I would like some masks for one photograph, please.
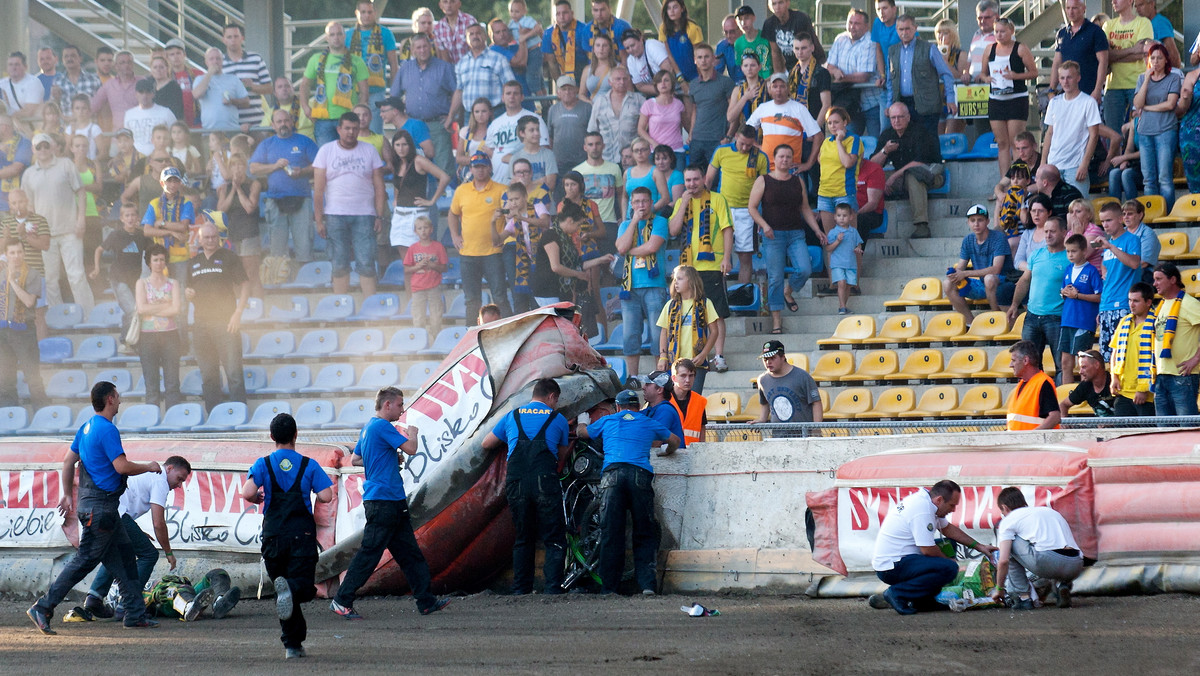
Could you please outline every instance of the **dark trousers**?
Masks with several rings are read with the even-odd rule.
[[[40,369],[40,354],[35,331],[31,322],[27,329],[21,330],[8,328],[0,329],[0,406],[19,406],[17,386],[18,371],[24,371],[34,406],[41,406],[46,400],[45,391]]]
[[[54,608],[63,601],[69,591],[102,563],[117,581],[125,611],[124,624],[132,624],[144,618],[146,611],[138,580],[134,577],[136,569],[134,553],[126,528],[120,522],[118,500],[114,498],[85,498],[80,500],[77,513],[81,528],[78,550],[52,584],[46,594],[38,600],[36,605],[49,616],[53,615]]]
[[[911,554],[900,559],[890,571],[877,571],[877,578],[889,585],[894,598],[902,604],[910,606],[918,612],[945,608],[936,602],[936,596],[944,586],[953,581],[958,572],[958,566],[954,559],[927,556],[919,554]]]
[[[482,302],[482,281],[486,277],[493,301],[500,309],[502,316],[511,316],[511,307],[508,301],[503,258],[500,254],[485,256],[460,256],[461,272],[467,324],[472,324],[476,321]]]
[[[294,609],[289,620],[280,620],[281,630],[281,641],[285,648],[301,648],[307,633],[307,625],[300,605],[314,599],[316,594],[315,579],[315,569],[318,558],[317,544],[312,534],[292,535],[281,535],[264,538],[262,550],[267,576],[271,579],[282,577],[286,579],[293,597]]]
[[[543,572],[545,593],[561,593],[567,543],[561,484],[554,474],[510,479],[506,485],[506,495],[516,534],[513,549],[513,593],[531,593],[534,581],[535,542],[540,538],[545,548]]]
[[[357,592],[374,572],[385,549],[391,553],[393,559],[403,572],[419,608],[424,610],[433,606],[437,599],[430,591],[431,574],[415,537],[406,500],[364,500],[366,519],[361,547],[352,560],[335,598],[338,603],[346,607],[352,607]]]
[[[167,409],[181,401],[179,370],[181,355],[180,340],[178,330],[154,332],[141,332],[138,344],[138,351],[145,383],[147,403],[158,405],[165,402]]]
[[[158,549],[132,517],[126,514],[121,516],[121,523],[130,541],[130,546],[136,560],[136,571],[138,578],[139,589],[144,589],[159,558]],[[102,564],[97,571],[90,589],[91,593],[103,599],[109,592],[113,579],[113,575],[106,566]]]
[[[659,529],[654,514],[653,472],[628,464],[617,463],[604,470],[601,482],[601,514],[600,573],[602,581],[602,592],[615,592],[620,582],[624,566],[625,518],[628,511],[632,521],[632,542],[636,581],[642,590],[656,590],[656,558],[659,541]]]
[[[1118,395],[1114,400],[1114,414],[1119,417],[1154,417],[1156,414],[1154,402],[1146,402],[1142,404],[1136,404],[1132,399]]]
[[[241,335],[228,333],[225,325],[210,325],[197,322],[192,328],[194,351],[202,379],[202,389],[205,406],[208,411],[212,411],[219,404],[226,400],[230,401],[247,402],[242,361]],[[223,366],[229,390],[228,400],[223,396],[221,385],[221,370]]]

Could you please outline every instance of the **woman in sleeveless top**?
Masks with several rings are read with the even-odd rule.
[[[405,130],[400,130],[392,138],[392,166],[394,194],[394,207],[389,236],[390,245],[395,246],[402,260],[408,248],[419,240],[415,230],[415,219],[422,214],[428,215],[428,208],[436,203],[436,198],[427,200],[428,175],[432,174],[438,182],[434,195],[441,196],[449,182],[449,176],[429,159],[417,154],[413,137]]]
[[[615,51],[612,40],[606,35],[594,35],[590,62],[585,68],[582,74],[583,86],[580,90],[580,99],[590,103],[594,99],[603,96],[610,91],[609,75],[617,63]]]
[[[949,19],[943,19],[936,24],[935,29],[937,45],[956,82],[962,82],[969,85],[969,60],[968,56],[961,47],[961,42],[956,22]],[[939,134],[960,133],[965,130],[965,121],[958,119],[948,119],[949,112],[948,108],[944,107],[942,119],[939,124]]]
[[[643,138],[637,138],[630,145],[636,163],[625,171],[624,186],[626,193],[626,219],[632,215],[632,193],[638,187],[645,187],[650,190],[653,202],[652,210],[657,211],[670,205],[670,195],[666,181],[666,177],[656,170],[651,161],[651,144]]]
[[[1200,193],[1200,69],[1189,72],[1182,85],[1180,97],[1177,103],[1176,113],[1181,116],[1179,127],[1179,143],[1189,193]]]
[[[490,156],[493,150],[486,146],[486,133],[493,117],[491,104],[489,99],[481,97],[472,104],[470,117],[468,125],[461,127],[458,133],[459,141],[455,154],[455,160],[458,167],[459,181],[465,183],[473,180],[469,169],[470,158],[477,152],[484,152]]]
[[[748,204],[750,215],[761,230],[768,277],[767,300],[772,319],[772,334],[783,333],[781,312],[785,304],[792,313],[798,311],[798,305],[790,293],[802,287],[812,273],[812,261],[808,246],[809,234],[822,246],[826,241],[824,233],[809,205],[808,197],[803,180],[791,174],[794,150],[783,143],[774,149],[773,169],[769,174],[758,177],[752,187]],[[790,290],[785,288],[785,270],[789,258],[794,271],[790,278]],[[818,246],[817,255],[819,261],[821,254]]]
[[[1027,46],[1013,40],[1015,28],[1012,22],[1006,19],[998,19],[995,25],[996,42],[989,47],[983,65],[983,77],[992,84],[989,102],[989,122],[997,144],[999,170],[1002,175],[1006,173],[1011,162],[1011,147],[1014,138],[1027,128],[1029,113],[1029,99],[1027,83],[1038,78],[1038,70],[1032,54]]]
[[[248,158],[240,152],[230,154],[229,164],[230,178],[217,192],[217,209],[225,214],[228,237],[240,259],[248,279],[251,297],[262,298],[263,292],[260,275],[261,253],[261,236],[258,207],[262,184],[248,176]]]
[[[103,176],[95,162],[89,159],[90,141],[86,136],[76,135],[69,138],[69,145],[73,160],[85,191],[86,200],[85,217],[84,251],[93,252],[100,243],[102,232],[102,223],[95,199],[102,194],[104,187]],[[90,255],[85,257],[87,262],[91,262]]]
[[[181,294],[179,285],[166,275],[167,263],[167,250],[160,244],[149,244],[145,250],[144,258],[151,271],[150,275],[137,281],[135,290],[138,316],[141,322],[138,349],[146,387],[146,402],[157,405],[165,403],[167,409],[181,400],[179,375],[180,341],[176,322],[181,306]],[[159,369],[162,368],[164,392],[160,393]]]

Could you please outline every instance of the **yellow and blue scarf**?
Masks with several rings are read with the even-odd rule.
[[[349,52],[343,55],[338,75],[336,79],[336,89],[332,96],[332,104],[347,109],[353,108],[354,103],[351,94],[353,87],[353,54]],[[316,84],[313,104],[311,109],[312,113],[311,118],[326,120],[331,119],[329,108],[330,101],[325,82],[325,69],[330,53],[327,49],[321,56],[317,65],[316,74]]]
[[[1156,375],[1156,364],[1154,355],[1153,342],[1155,332],[1154,328],[1156,312],[1152,309],[1142,323],[1142,332],[1140,336],[1137,355],[1138,362],[1137,381],[1136,391],[1150,392]],[[1132,329],[1134,315],[1130,314],[1121,319],[1116,330],[1116,345],[1113,351],[1113,373],[1118,375],[1123,373],[1127,354],[1129,335]]]
[[[693,358],[695,354],[684,355],[679,353],[680,337],[685,327],[683,306],[685,301],[680,298],[673,298],[668,304],[668,345],[667,350],[670,364],[679,358]],[[693,350],[702,348],[707,339],[709,329],[706,314],[707,302],[705,298],[701,297],[692,301],[691,316],[691,329],[693,333]]]
[[[693,211],[693,204],[695,200],[689,199],[686,209],[684,223],[684,244],[680,257],[680,265],[692,265],[693,257],[693,227],[698,227],[698,243],[699,251],[694,252],[694,261],[715,261],[715,256],[713,251],[711,222],[713,212],[711,206],[711,192],[705,198],[698,217],[694,218]]]
[[[634,249],[649,241],[653,233],[653,217],[631,225],[635,228],[636,236]],[[624,276],[622,289],[619,295],[621,299],[631,299],[633,261],[634,257],[626,255],[624,259]],[[657,252],[648,256],[638,257],[643,260],[648,276],[653,279],[660,275]]]
[[[29,310],[9,287],[9,283],[6,274],[0,277],[0,327],[21,330],[27,330],[26,315]],[[18,274],[15,283],[24,289],[29,273],[29,268],[26,264]],[[10,307],[9,301],[11,296],[13,302]]]
[[[382,39],[382,31],[378,23],[370,32],[366,47],[367,54],[364,60],[369,71],[368,82],[369,87],[382,88],[387,86],[384,71],[384,64],[385,52]],[[361,34],[365,31],[356,28],[352,32],[349,52],[356,54],[360,53]]]
[[[12,137],[6,141],[0,142],[0,149],[9,165],[14,161],[21,137],[14,133]],[[12,177],[0,180],[0,192],[7,193],[20,187],[21,174],[18,173]]]
[[[552,29],[551,38],[554,57],[559,66],[561,73],[574,76],[576,72],[576,57],[578,52],[576,44],[577,21],[573,20],[572,24],[566,30],[556,26]]]
[[[817,65],[814,58],[810,58],[806,70],[802,72],[801,67],[802,64],[798,63],[792,68],[788,81],[790,90],[793,98],[807,108],[808,104],[809,90]]]
[[[1167,311],[1162,341],[1162,349],[1159,354],[1160,359],[1170,359],[1172,355],[1172,346],[1176,333],[1178,321],[1178,317],[1185,291],[1181,290],[1174,299],[1162,299],[1155,311],[1155,315],[1161,315],[1169,301],[1171,305]]]

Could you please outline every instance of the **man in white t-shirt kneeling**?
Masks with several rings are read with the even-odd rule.
[[[1035,579],[1034,586],[1042,597],[1047,596],[1049,584],[1053,583],[1057,597],[1057,606],[1063,608],[1070,607],[1072,583],[1083,570],[1083,556],[1064,517],[1051,507],[1029,507],[1024,496],[1018,487],[1007,487],[1000,492],[997,501],[1002,517],[997,533],[999,549],[996,579],[1005,581],[990,594],[994,598],[1011,597],[1013,607],[1020,609],[1033,609],[1036,601],[1030,595],[1030,577]]]
[[[938,531],[944,536],[987,555],[997,548],[976,541],[945,518],[956,508],[961,498],[961,489],[954,481],[942,480],[929,489],[921,489],[891,506],[882,523],[875,545],[872,566],[880,580],[891,586],[884,593],[872,595],[868,600],[870,607],[878,609],[892,608],[902,615],[946,608],[936,602],[936,596],[944,586],[953,581],[959,571],[955,559],[945,556],[934,540]]]

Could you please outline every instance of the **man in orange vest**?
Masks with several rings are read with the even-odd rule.
[[[704,432],[707,422],[705,411],[708,399],[699,394],[692,392],[696,371],[695,363],[689,359],[682,358],[676,360],[673,366],[673,393],[669,400],[678,413],[682,424],[686,444],[696,443],[704,440]]]
[[[1026,430],[1058,429],[1061,418],[1054,381],[1041,369],[1042,356],[1032,342],[1023,340],[1013,345],[1011,349],[1011,367],[1014,374],[1020,381],[1015,392],[1010,399],[1007,417],[1007,429],[1017,431]]]

